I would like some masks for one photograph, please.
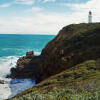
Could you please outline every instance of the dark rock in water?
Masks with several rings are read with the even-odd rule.
[[[0,80],[0,84],[4,84],[6,82],[4,80]]]
[[[49,77],[67,69],[69,69],[76,65],[85,61],[88,60],[100,58],[100,23],[95,23],[87,24],[83,23],[81,24],[73,24],[65,27],[61,30],[60,31],[58,35],[51,41],[50,41],[42,51],[41,55],[39,56],[34,56],[33,52],[30,52],[26,53],[26,56],[18,59],[16,68],[12,68],[11,71],[11,76],[12,78],[21,77],[32,77],[37,79],[37,82],[41,82],[40,81],[45,79]]]
[[[33,51],[30,51],[26,52],[26,57],[28,58],[32,58],[34,56],[34,52]]]

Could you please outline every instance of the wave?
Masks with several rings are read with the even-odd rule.
[[[5,51],[10,50],[12,50],[12,48],[2,48],[1,50]],[[13,50],[15,50],[20,51],[24,49],[19,48],[13,48]]]
[[[35,55],[40,55],[42,53],[40,52],[34,52]]]
[[[14,96],[18,93],[25,90],[25,89],[32,88],[30,87],[34,86],[35,82],[33,80],[29,79],[11,79],[5,78],[7,74],[10,74],[10,68],[17,66],[16,65],[17,59],[20,57],[13,56],[10,56],[6,57],[0,57],[0,80],[4,80],[5,83],[4,84],[0,84],[0,100],[2,100],[7,99]]]
[[[16,64],[18,57],[13,56],[9,56],[7,57],[0,57],[0,77],[6,77],[4,76],[10,73],[10,68],[17,66],[16,65]]]

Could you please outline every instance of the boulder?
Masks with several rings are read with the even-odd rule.
[[[34,56],[34,52],[33,51],[30,51],[26,52],[26,57],[28,58],[32,58]]]

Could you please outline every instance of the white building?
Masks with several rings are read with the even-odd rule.
[[[88,23],[92,23],[92,13],[93,12],[89,11],[88,19]]]

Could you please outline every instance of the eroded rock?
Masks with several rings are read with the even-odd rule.
[[[34,56],[34,52],[33,51],[30,51],[26,52],[26,57],[28,58],[32,58]]]

